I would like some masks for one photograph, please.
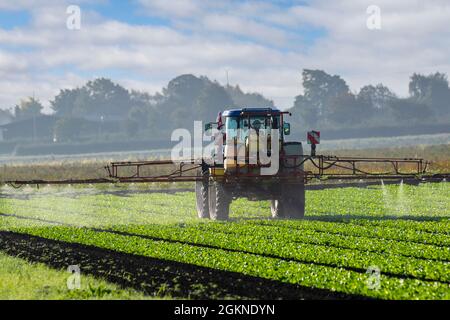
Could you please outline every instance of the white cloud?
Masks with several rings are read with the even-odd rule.
[[[39,91],[41,100],[48,100],[62,87],[78,85],[96,75],[113,74],[112,79],[137,89],[158,90],[172,78],[183,73],[205,75],[225,83],[228,69],[232,84],[239,83],[243,89],[261,92],[283,107],[290,107],[295,96],[301,92],[301,69],[306,68],[317,68],[343,76],[354,91],[366,84],[383,82],[401,95],[407,95],[408,78],[413,72],[430,73],[438,70],[450,74],[450,27],[450,3],[444,0],[424,1],[401,0],[397,1],[377,0],[382,16],[382,30],[370,31],[366,26],[366,9],[373,1],[358,0],[314,1],[309,5],[277,6],[276,2],[258,1],[234,1],[188,0],[184,1],[140,0],[142,11],[151,16],[161,16],[171,20],[171,25],[131,25],[109,19],[89,10],[83,10],[82,30],[70,31],[65,28],[65,7],[69,1],[0,1],[0,9],[16,10],[27,9],[32,15],[31,25],[8,30],[0,30],[0,71],[2,90],[0,97],[0,107],[11,106],[23,97]],[[324,36],[311,42],[302,43],[307,28],[317,28],[325,32]]]
[[[49,102],[58,93],[60,88],[74,88],[83,84],[85,79],[77,75],[70,73],[66,73],[65,75],[59,76],[44,74],[28,75],[30,74],[12,74],[0,77],[0,86],[2,89],[0,92],[0,107],[3,109],[8,109],[12,108],[19,103],[21,99],[35,95],[45,106],[44,112],[50,112]]]

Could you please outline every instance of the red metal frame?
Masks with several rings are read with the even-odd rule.
[[[280,158],[280,164],[287,158],[294,158],[294,167],[309,163],[315,164],[317,171],[304,171],[300,169],[292,171],[284,171],[272,176],[265,176],[248,172],[242,172],[238,169],[235,173],[226,172],[223,176],[217,176],[228,182],[251,181],[271,181],[296,182],[302,181],[306,183],[314,179],[327,180],[340,180],[344,181],[355,180],[398,180],[435,181],[450,180],[450,173],[426,174],[428,163],[422,159],[342,157],[326,156],[321,155],[316,157],[306,156],[286,156],[282,154]],[[79,184],[124,183],[169,182],[192,182],[204,179],[196,174],[198,169],[210,168],[201,161],[190,160],[173,162],[169,160],[161,161],[115,162],[106,167],[109,177],[100,179],[82,179],[49,181],[45,180],[11,181],[2,182],[15,186],[19,186],[27,184],[36,185],[54,184],[58,185]],[[392,171],[381,173],[372,173],[361,170],[356,165],[360,163],[386,163],[392,165]],[[153,176],[142,175],[142,168],[148,166],[166,166],[168,165],[176,165],[177,169],[168,174]],[[135,168],[133,174],[122,175],[120,168]],[[416,166],[416,170],[407,172],[401,170],[404,164]],[[326,172],[334,168],[350,171],[347,173],[340,173]],[[257,165],[249,165],[256,167],[262,167]]]

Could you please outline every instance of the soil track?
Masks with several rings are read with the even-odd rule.
[[[368,299],[365,297],[343,294],[325,290],[309,288],[240,274],[171,261],[160,260],[102,249],[95,247],[46,239],[30,235],[8,232],[0,232],[0,250],[10,255],[20,257],[32,262],[41,262],[58,269],[65,269],[70,265],[79,265],[83,273],[100,277],[124,287],[131,287],[144,292],[149,295],[157,297],[171,296],[175,298],[205,299],[226,298],[267,299]]]

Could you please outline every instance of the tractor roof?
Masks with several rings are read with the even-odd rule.
[[[222,114],[222,116],[227,117],[237,117],[242,115],[243,113],[248,114],[252,114],[254,113],[256,115],[267,114],[265,113],[274,115],[282,113],[279,109],[275,108],[242,108],[240,109],[235,109],[225,110]]]

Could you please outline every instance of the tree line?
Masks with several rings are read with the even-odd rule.
[[[450,122],[450,90],[447,75],[438,72],[428,75],[414,74],[410,77],[409,88],[409,96],[404,98],[399,97],[386,86],[382,84],[364,86],[357,92],[351,92],[349,86],[340,76],[327,74],[325,71],[304,69],[302,75],[304,93],[296,97],[294,105],[291,110],[299,123],[308,128],[318,127],[335,129],[340,128],[388,126],[413,126],[418,124]]]
[[[273,107],[274,103],[258,93],[245,93],[237,86],[222,85],[205,77],[198,77],[191,75],[182,75],[173,79],[158,93],[151,95],[145,92],[129,90],[109,79],[101,78],[87,82],[84,86],[72,89],[62,89],[50,102],[53,115],[57,119],[54,127],[55,135],[62,141],[78,141],[82,135],[90,135],[97,140],[101,140],[108,136],[115,139],[144,138],[163,139],[168,137],[175,128],[191,128],[194,120],[211,121],[217,117],[218,112],[228,108],[241,107]],[[410,77],[408,98],[399,97],[386,86],[382,84],[364,86],[357,92],[352,92],[344,79],[337,75],[331,75],[321,70],[304,69],[302,73],[303,94],[298,95],[290,111],[293,113],[293,127],[298,129],[323,128],[354,128],[371,126],[392,125],[412,126],[418,123],[450,122],[450,91],[447,75],[438,72],[428,75],[414,74]],[[42,115],[43,106],[39,100],[33,97],[23,100],[11,111],[2,111],[1,116],[9,116],[17,121]],[[117,126],[107,126],[113,122]]]

